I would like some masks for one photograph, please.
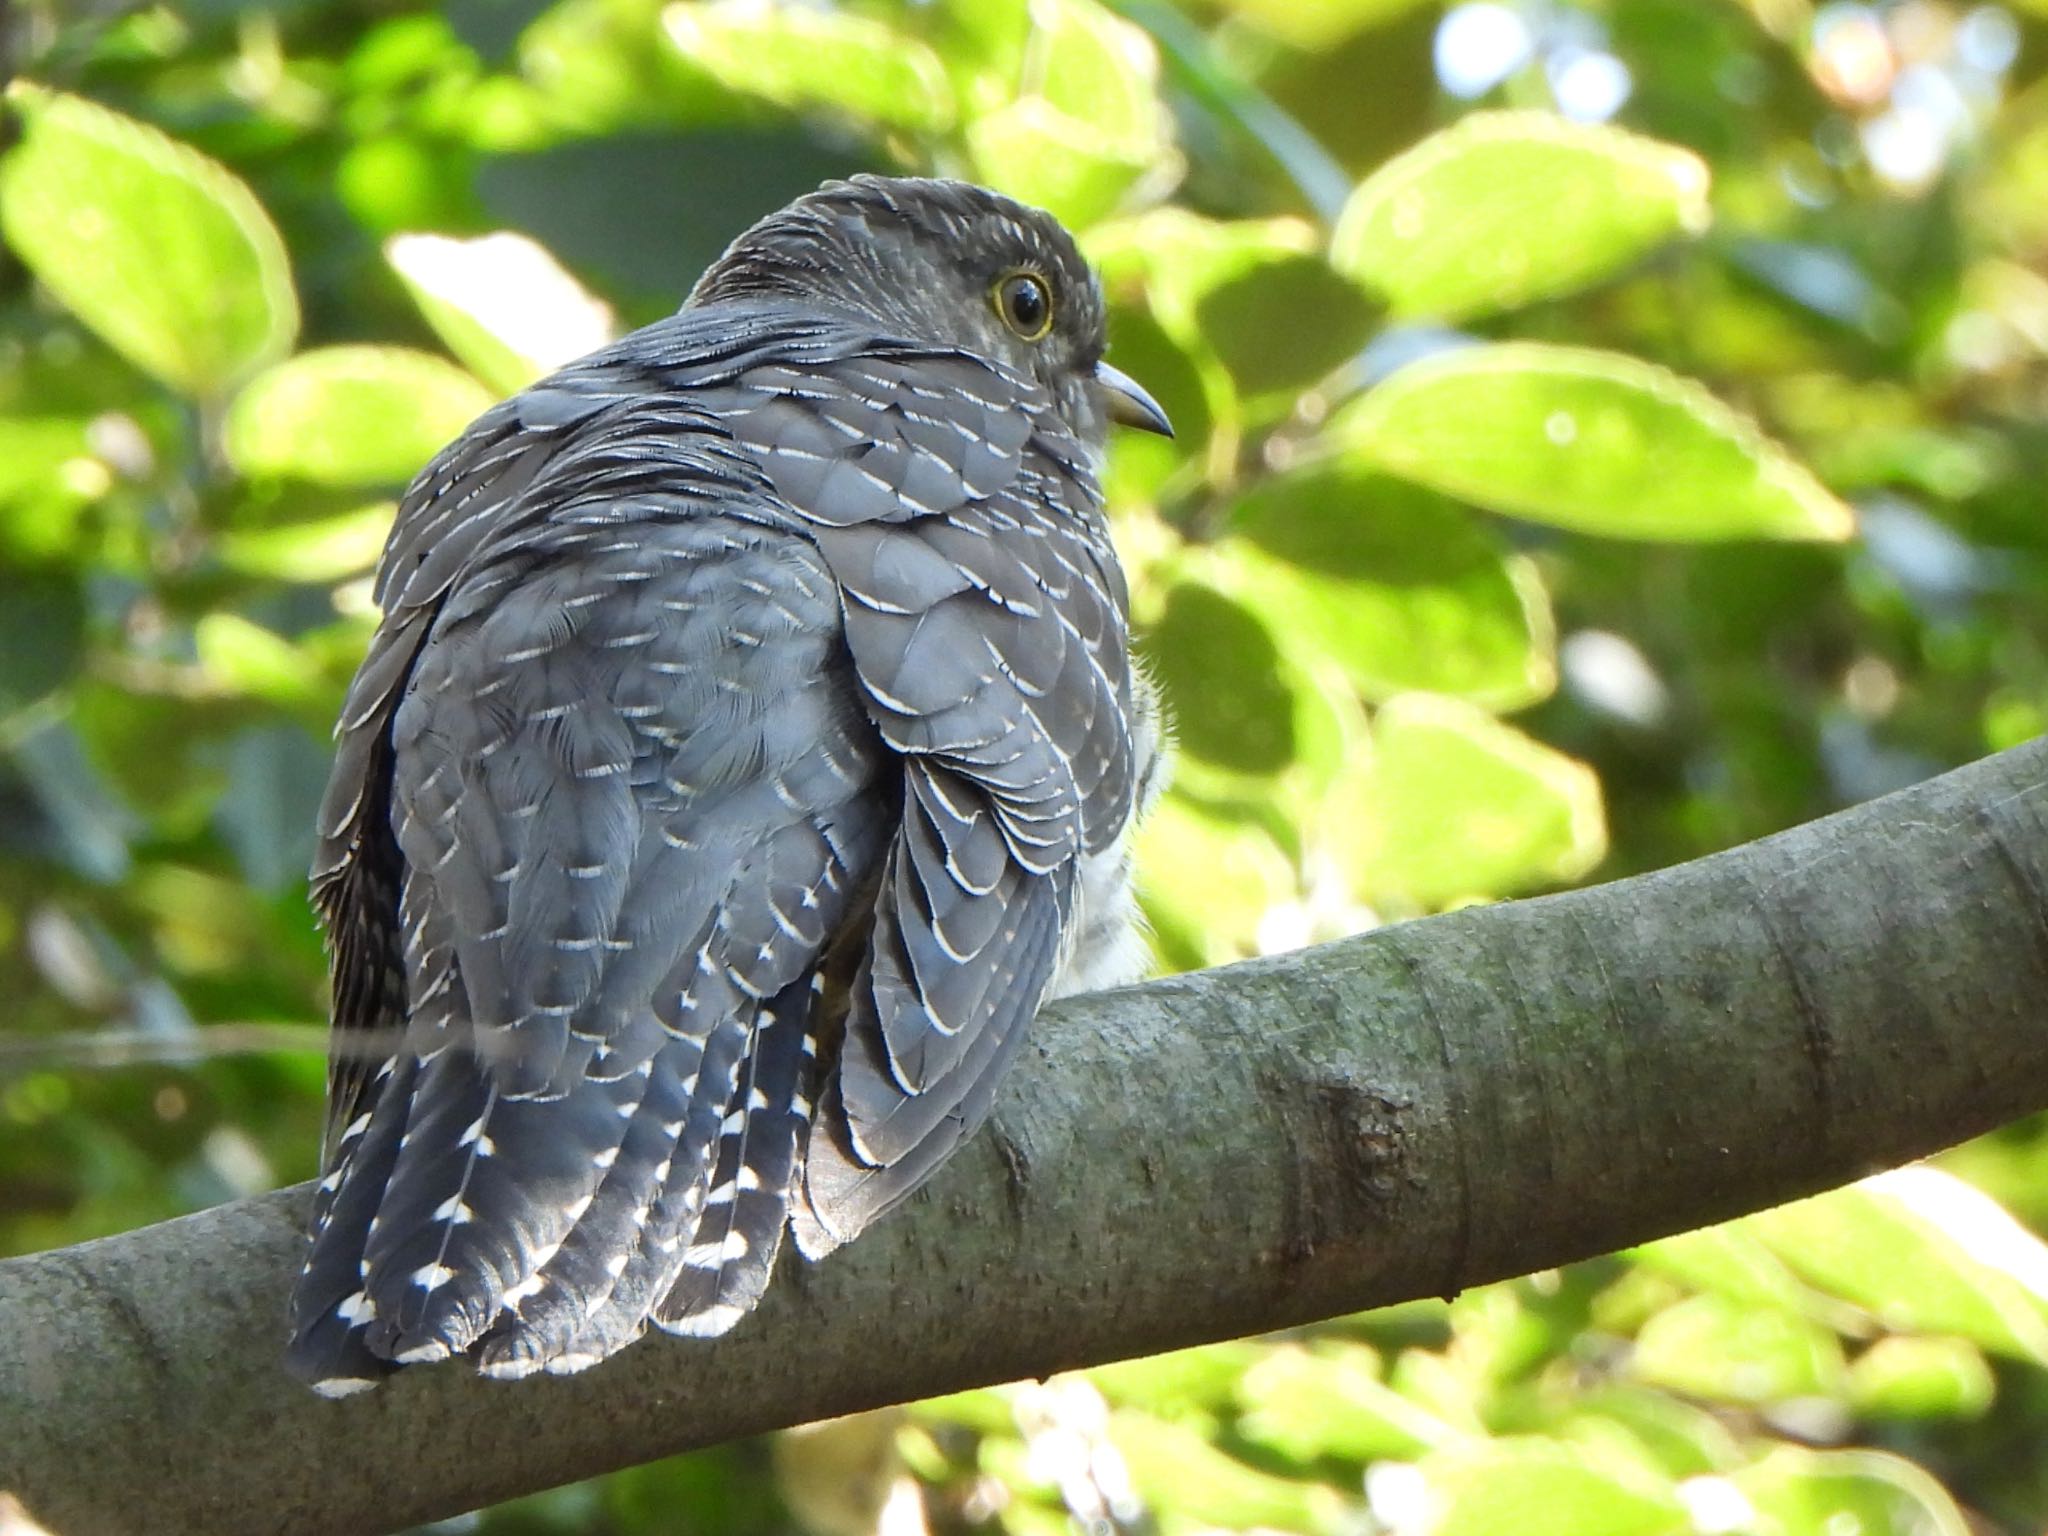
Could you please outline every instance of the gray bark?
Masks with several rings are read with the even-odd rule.
[[[456,1366],[409,1370],[377,1393],[320,1400],[282,1375],[283,1312],[307,1190],[293,1189],[104,1241],[0,1264],[0,1484],[59,1533],[359,1533],[402,1526],[709,1442],[880,1404],[1280,1327],[1546,1267],[1799,1196],[1939,1148],[2048,1103],[2048,743],[2035,743],[1821,822],[1713,858],[1603,887],[1406,924],[1306,952],[1059,1005],[1044,1017],[990,1128],[911,1206],[815,1269],[789,1261],[760,1313],[715,1344],[653,1338],[583,1377],[495,1384]]]

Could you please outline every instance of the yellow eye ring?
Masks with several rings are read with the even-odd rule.
[[[991,291],[992,306],[1008,328],[1026,342],[1040,341],[1051,331],[1055,306],[1050,288],[1042,277],[1030,271],[1012,271],[998,278]]]

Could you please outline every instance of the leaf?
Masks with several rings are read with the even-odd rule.
[[[1080,230],[1110,212],[1142,177],[1170,177],[1176,159],[1166,132],[1167,116],[1157,93],[1158,51],[1145,31],[1090,0],[1039,0],[1029,7],[1031,30],[1023,58],[1023,90],[1014,100],[975,115],[966,126],[966,141],[978,178],[1026,202],[1048,209],[1071,227]]]
[[[2048,1364],[2048,1315],[2039,1292],[2016,1276],[2042,1264],[2042,1245],[1981,1193],[1929,1168],[1905,1170],[1746,1218],[1742,1221],[1809,1283],[1864,1308],[1892,1330],[1954,1335],[2001,1355]]]
[[[1031,95],[975,119],[966,128],[966,141],[978,179],[1023,202],[1046,209],[1072,228],[1083,228],[1112,211],[1153,162],[1147,153],[1118,146],[1095,131],[1086,119],[1069,116],[1043,98]]]
[[[1839,1536],[1846,1532],[1912,1532],[1919,1536],[1970,1536],[1972,1526],[1939,1483],[1924,1470],[1899,1457],[1868,1450],[1815,1451],[1780,1445],[1760,1462],[1733,1475],[1731,1481],[1746,1495],[1759,1517],[1756,1527],[1786,1536]]]
[[[1226,1342],[1154,1356],[1131,1359],[1089,1369],[1086,1376],[1110,1403],[1170,1416],[1192,1408],[1211,1410],[1232,1404],[1245,1372],[1267,1356],[1264,1346],[1247,1342]]]
[[[1997,1387],[1990,1367],[1979,1349],[1964,1339],[1893,1336],[1878,1339],[1850,1365],[1848,1399],[1859,1416],[1897,1420],[1927,1420],[1981,1417],[1990,1407]]]
[[[1216,566],[1218,582],[1254,612],[1283,627],[1292,642],[1314,647],[1338,663],[1362,695],[1376,701],[1416,689],[1448,694],[1494,709],[1514,708],[1546,697],[1555,686],[1555,638],[1548,600],[1532,564],[1506,555],[1495,535],[1454,502],[1375,472],[1337,464],[1261,481],[1236,508]]]
[[[1842,540],[1854,527],[1851,511],[1781,447],[1698,384],[1645,362],[1613,353],[1532,343],[1502,343],[1443,351],[1405,367],[1338,413],[1326,434],[1331,443],[1388,472],[1503,513],[1605,536],[1677,541],[1745,539]]]
[[[1373,317],[1372,305],[1322,258],[1314,229],[1300,218],[1218,221],[1175,208],[1160,208],[1098,227],[1087,239],[1087,250],[1115,291],[1142,282],[1155,317],[1184,349],[1216,360],[1246,397],[1300,392],[1349,359],[1368,338]]]
[[[521,234],[503,231],[466,240],[429,234],[400,234],[385,242],[384,255],[438,336],[453,354],[500,396],[514,393],[554,369],[607,343],[616,331],[611,308],[590,294],[541,244]]]
[[[226,690],[252,696],[286,707],[311,703],[321,685],[321,672],[316,662],[288,640],[272,631],[229,612],[212,612],[199,619],[194,634],[197,657],[212,681]]]
[[[921,132],[940,132],[953,125],[956,110],[950,82],[936,55],[925,44],[866,17],[792,4],[675,4],[662,13],[667,37],[685,57],[728,88],[795,109],[831,107],[862,121]]]
[[[1413,907],[1433,908],[1576,879],[1595,866],[1607,849],[1599,780],[1587,765],[1549,749],[1467,703],[1427,693],[1393,698],[1377,712],[1372,725],[1372,758],[1361,793],[1354,794],[1332,836],[1373,898]]]
[[[1385,301],[1397,317],[1453,321],[1521,305],[1583,286],[1622,268],[1675,236],[1701,233],[1710,222],[1708,165],[1690,151],[1606,126],[1583,124],[1540,112],[1482,112],[1469,115],[1384,165],[1355,190],[1334,230],[1331,262]]]
[[[1738,1302],[1716,1293],[1685,1299],[1650,1319],[1638,1334],[1632,1359],[1634,1375],[1641,1381],[1705,1399],[1747,1405],[1764,1405],[1802,1396],[1833,1395],[1841,1391],[1844,1365],[1834,1333],[1780,1308]]]
[[[266,527],[230,530],[217,536],[214,551],[223,565],[245,575],[299,583],[329,583],[364,572],[374,566],[386,542],[395,512],[395,503],[380,502],[332,517]]]
[[[76,577],[69,573],[30,574],[16,571],[0,583],[0,717],[24,707],[69,682],[80,667],[86,634],[87,612],[85,595]]]
[[[1738,1225],[1723,1224],[1655,1241],[1625,1251],[1628,1257],[1697,1288],[1712,1291],[1738,1303],[1775,1307],[1798,1314],[1808,1311],[1813,1296],[1755,1234]]]
[[[433,354],[393,347],[339,346],[301,353],[254,378],[234,399],[225,422],[225,446],[228,458],[243,475],[289,477],[324,485],[363,486],[403,483],[493,402],[490,395],[472,376]]]
[[[1297,893],[1293,867],[1265,827],[1192,802],[1185,794],[1171,791],[1139,827],[1139,864],[1145,873],[1142,889],[1145,911],[1172,969],[1224,963],[1259,953],[1258,925],[1272,907]]]
[[[0,416],[0,550],[32,560],[44,560],[64,554],[71,544],[80,509],[113,487],[111,471],[90,451],[88,421],[80,417],[53,416]]]
[[[1431,1515],[1422,1528],[1430,1536],[1498,1536],[1510,1530],[1519,1536],[1643,1536],[1684,1528],[1684,1511],[1668,1485],[1629,1464],[1599,1456],[1591,1450],[1533,1437],[1506,1437],[1427,1457],[1421,1462]]]
[[[1289,1345],[1274,1349],[1243,1373],[1237,1392],[1244,1412],[1237,1429],[1246,1439],[1301,1464],[1330,1456],[1360,1462],[1388,1458],[1402,1459],[1465,1440],[1465,1432],[1427,1412],[1377,1379],[1370,1351],[1356,1345],[1339,1348],[1326,1345],[1312,1351]]]
[[[86,100],[16,81],[7,96],[26,121],[26,138],[0,165],[0,230],[33,273],[76,316],[137,366],[187,394],[211,398],[290,348],[299,320],[287,252],[267,213],[247,187],[223,167],[153,129]]]
[[[1297,48],[1312,53],[1332,49],[1354,33],[1373,26],[1385,24],[1418,7],[1423,0],[1228,0],[1228,9]]]
[[[1316,1483],[1291,1480],[1259,1471],[1217,1450],[1193,1429],[1159,1420],[1135,1410],[1121,1408],[1110,1417],[1109,1437],[1125,1460],[1133,1484],[1147,1503],[1183,1530],[1189,1524],[1240,1530],[1255,1526],[1303,1532],[1337,1531],[1343,1524],[1344,1501],[1335,1490]]]
[[[1182,580],[1169,589],[1162,617],[1139,636],[1139,649],[1160,685],[1175,726],[1177,745],[1186,754],[1241,772],[1270,775],[1296,758],[1295,703],[1289,679],[1281,672],[1278,648],[1265,622],[1237,602],[1197,580]]]

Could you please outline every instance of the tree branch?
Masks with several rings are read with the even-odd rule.
[[[789,1263],[759,1314],[717,1343],[656,1339],[581,1377],[494,1384],[459,1366],[409,1370],[377,1393],[320,1400],[282,1374],[283,1307],[307,1191],[293,1189],[101,1242],[0,1264],[0,1485],[63,1535],[366,1531],[422,1521],[709,1442],[851,1410],[1307,1321],[1553,1265],[1799,1196],[1955,1142],[2048,1102],[2048,750],[2040,741],[1874,803],[1729,853],[1610,886],[1407,924],[1304,953],[1156,983],[1050,1009],[1006,1089],[996,1122],[910,1207],[822,1266]]]

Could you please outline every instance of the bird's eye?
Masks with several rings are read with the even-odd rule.
[[[1051,330],[1053,311],[1052,295],[1044,279],[1030,272],[1014,272],[999,279],[991,293],[994,307],[1007,326],[1022,339],[1035,342],[1044,338]]]

